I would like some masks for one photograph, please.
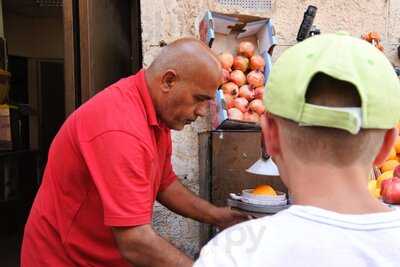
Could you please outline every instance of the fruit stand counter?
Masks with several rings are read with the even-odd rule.
[[[219,206],[225,206],[230,193],[239,193],[244,189],[253,188],[258,185],[267,183],[277,190],[287,192],[286,188],[278,177],[261,176],[251,174],[246,171],[252,164],[260,158],[261,152],[261,135],[260,131],[212,131],[199,134],[199,141],[200,191],[200,195],[204,198]],[[212,234],[209,226],[203,225],[201,237],[203,243],[207,241]]]

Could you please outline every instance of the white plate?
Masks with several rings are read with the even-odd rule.
[[[245,203],[258,205],[273,206],[278,206],[287,205],[287,201],[286,194],[279,191],[277,196],[264,196],[254,195],[250,193],[253,189],[247,189],[242,191],[242,195],[237,195],[232,193],[231,192],[230,197],[235,200],[239,200]]]
[[[252,194],[253,189],[244,189],[246,190],[242,190],[242,196],[248,199],[254,199],[260,201],[276,201],[280,200],[282,201],[287,199],[285,193],[277,191],[277,195],[276,196],[262,195],[256,195]]]
[[[241,201],[246,203],[260,205],[274,206],[278,206],[287,205],[287,200],[273,200],[269,201],[265,200],[257,200],[253,198],[247,199],[249,198],[243,197],[242,197]]]

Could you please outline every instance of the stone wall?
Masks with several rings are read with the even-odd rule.
[[[369,31],[379,31],[382,35],[386,54],[395,65],[400,64],[396,54],[400,36],[400,0],[318,0],[314,1],[298,0],[274,0],[272,11],[254,11],[237,8],[227,8],[216,3],[218,1],[204,0],[142,0],[141,4],[143,35],[143,51],[144,63],[146,67],[160,51],[158,45],[160,40],[165,40],[167,43],[181,37],[188,36],[196,36],[195,24],[197,16],[206,9],[211,9],[226,12],[238,12],[271,17],[275,26],[279,44],[274,51],[274,60],[285,49],[295,43],[297,32],[307,6],[311,4],[319,7],[314,24],[318,26],[323,33],[344,30],[355,36],[359,36],[363,33]],[[197,133],[208,129],[208,122],[205,118],[187,127],[182,131],[173,133],[173,145],[174,149],[173,162],[176,173],[181,177],[183,182],[193,191],[198,192],[199,187],[198,174],[198,142]],[[198,241],[199,233],[199,225],[191,220],[182,218],[169,212],[159,205],[155,206],[154,226],[161,234],[190,255],[194,255],[199,249]]]

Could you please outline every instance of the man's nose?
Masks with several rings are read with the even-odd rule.
[[[207,113],[208,101],[204,101],[204,102],[200,104],[196,107],[195,114],[198,116],[203,117],[207,115]]]

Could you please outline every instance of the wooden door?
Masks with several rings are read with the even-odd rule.
[[[65,51],[66,73],[66,105],[68,113],[99,91],[123,77],[130,75],[140,69],[142,64],[140,13],[140,1],[136,0],[127,1],[115,0],[73,0],[64,2]]]

